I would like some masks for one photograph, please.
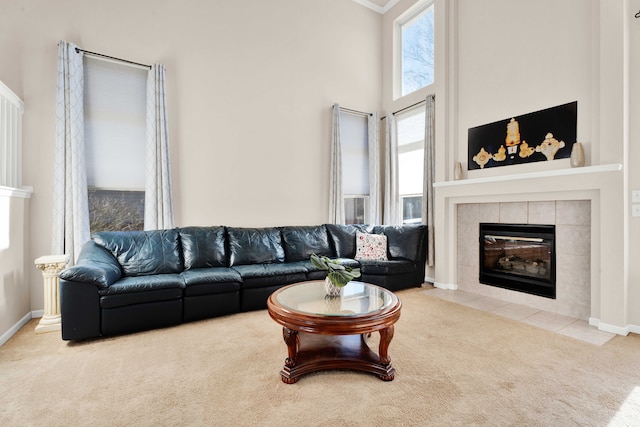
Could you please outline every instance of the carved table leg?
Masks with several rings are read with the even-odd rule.
[[[288,356],[285,361],[286,366],[292,367],[295,365],[295,361],[298,350],[299,339],[297,331],[293,330],[283,327],[283,337],[286,344],[288,348]]]
[[[391,361],[388,352],[389,346],[394,334],[394,326],[392,325],[387,328],[380,330],[379,356],[381,364],[386,365],[389,373],[386,375],[381,375],[380,377],[382,380],[389,381],[393,380],[395,375],[395,370],[391,366]]]
[[[288,349],[288,356],[285,360],[285,366],[281,373],[281,377],[282,381],[288,384],[292,384],[298,381],[298,378],[292,378],[287,374],[291,371],[289,370],[294,367],[296,363],[296,357],[298,352],[299,346],[299,340],[298,331],[293,330],[283,327],[283,337]]]

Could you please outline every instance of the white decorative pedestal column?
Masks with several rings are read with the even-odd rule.
[[[61,320],[59,294],[59,284],[58,273],[65,267],[69,260],[69,255],[51,255],[41,257],[35,260],[36,267],[42,271],[44,282],[44,314],[39,323],[35,329],[36,333],[41,333],[61,330]]]

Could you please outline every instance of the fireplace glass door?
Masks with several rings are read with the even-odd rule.
[[[508,224],[480,223],[480,283],[501,287],[551,298],[555,298],[555,225]]]

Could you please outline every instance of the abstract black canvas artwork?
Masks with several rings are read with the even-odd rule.
[[[468,170],[552,160],[570,157],[572,147],[577,137],[577,101],[522,115],[468,129]]]

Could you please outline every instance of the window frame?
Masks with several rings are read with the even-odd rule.
[[[420,103],[396,115],[397,144],[396,149],[396,154],[398,158],[398,200],[397,213],[402,224],[409,223],[416,223],[416,221],[412,221],[406,222],[404,218],[404,199],[419,197],[424,204],[424,168],[422,171],[422,177],[420,178],[420,187],[419,192],[412,191],[405,188],[406,193],[402,192],[401,188],[403,185],[401,179],[403,175],[400,155],[421,152],[417,160],[424,163],[425,136],[423,132],[419,133],[420,140],[409,139],[409,142],[400,141],[403,127],[403,120],[412,121],[416,118],[420,118],[420,124],[419,128],[421,131],[424,127],[425,105]],[[420,219],[417,223],[422,223],[425,219],[422,216],[422,209],[419,211]],[[411,136],[410,133],[403,136]],[[412,219],[416,219],[415,215]]]
[[[431,83],[413,91],[405,94],[402,93],[403,85],[403,76],[402,63],[403,55],[403,40],[402,33],[403,27],[409,24],[418,18],[421,14],[426,13],[429,8],[433,8],[434,18],[434,25],[435,27],[435,4],[434,0],[420,0],[411,8],[394,20],[393,27],[393,58],[392,83],[393,99],[395,100],[412,95],[419,91],[426,90],[435,84],[435,46],[436,42],[435,37],[436,35],[434,27],[434,38],[433,67],[434,78]]]
[[[144,229],[144,216],[146,148],[146,114],[148,69],[100,57],[85,55],[83,59],[85,84],[84,99],[84,115],[87,185],[90,232],[107,231],[127,231]],[[104,162],[113,162],[117,156],[124,156],[120,145],[115,151],[103,132],[106,127],[117,130],[114,134],[108,134],[111,139],[115,137],[127,141],[124,146],[135,146],[134,155],[128,155],[128,159],[135,159],[135,164],[127,167],[138,172],[126,176],[127,180],[123,180],[119,171],[123,166],[104,168]],[[105,150],[119,153],[114,158],[104,159]],[[125,104],[132,109],[122,111],[120,107]],[[126,93],[119,86],[130,88]]]
[[[404,217],[404,199],[409,198],[419,198],[421,202],[421,206],[423,202],[424,204],[423,194],[413,194],[409,194],[399,195],[400,202],[399,204],[401,223],[404,224],[419,224],[423,223],[422,212],[422,208],[419,217],[419,221],[406,221]],[[413,216],[415,217],[411,219],[415,219],[417,217]]]

